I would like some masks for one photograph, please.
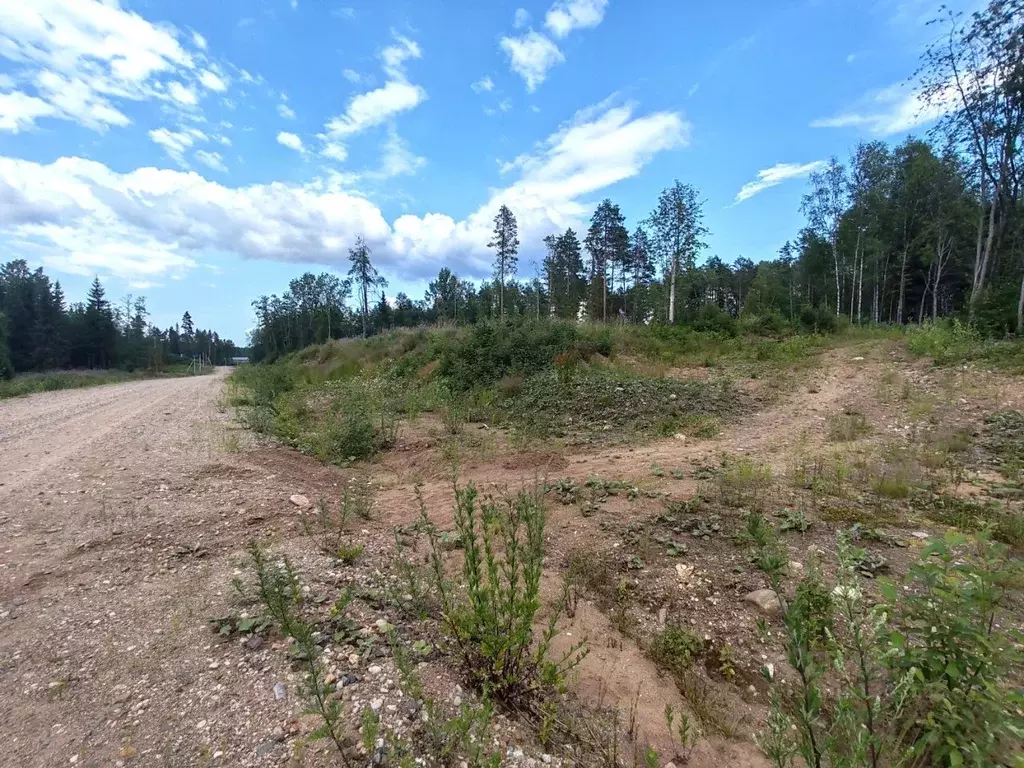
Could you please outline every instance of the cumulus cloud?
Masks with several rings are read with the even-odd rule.
[[[475,212],[460,221],[442,213],[400,216],[390,223],[365,195],[344,188],[353,178],[336,172],[303,185],[276,182],[232,188],[206,179],[194,171],[142,168],[122,174],[94,161],[71,157],[46,164],[0,156],[0,228],[15,250],[46,253],[48,267],[88,275],[100,270],[140,281],[180,275],[195,265],[205,250],[232,252],[243,258],[309,263],[342,264],[357,235],[365,236],[381,269],[398,270],[412,278],[435,274],[442,260],[470,278],[489,275],[490,254],[486,248],[494,214],[503,202],[515,211],[526,248],[540,245],[544,235],[584,222],[601,189],[635,175],[660,152],[687,144],[690,125],[676,112],[658,112],[637,117],[629,104],[585,109],[528,152],[507,164],[515,179],[505,188],[490,191]],[[389,133],[391,172],[405,172],[412,161],[398,135]]]
[[[737,194],[734,203],[740,203],[767,189],[793,178],[805,177],[825,167],[827,163],[822,160],[804,164],[792,163],[778,163],[770,168],[758,171],[756,180],[744,184]]]
[[[302,152],[304,148],[301,138],[296,134],[282,131],[278,133],[276,139],[279,144],[299,152]]]
[[[826,118],[815,119],[810,125],[815,128],[845,128],[849,127],[863,129],[870,134],[881,137],[904,133],[941,117],[955,110],[959,104],[957,94],[951,84],[944,96],[927,103],[918,92],[907,87],[900,82],[869,94],[861,99],[857,108]]]
[[[349,68],[346,68],[342,73],[344,78],[348,81],[352,83],[357,84],[361,82],[362,78],[359,72]]]
[[[556,38],[563,38],[576,29],[583,29],[596,27],[602,22],[607,4],[607,0],[558,0],[547,13],[545,19],[545,26]]]
[[[176,100],[189,107],[197,102],[180,89],[191,90],[176,79],[169,86],[167,78],[188,76],[196,69],[196,57],[180,43],[174,28],[151,23],[134,12],[123,9],[117,0],[34,0],[30,2],[6,3],[0,17],[0,55],[21,68],[35,93],[22,92],[11,104],[20,108],[17,116],[3,120],[3,125],[22,130],[34,127],[36,119],[47,117],[71,120],[98,131],[130,122],[115,102],[138,101],[151,98]],[[206,48],[205,38],[194,32],[189,37],[197,49]],[[44,109],[32,99],[48,103],[50,108]]]
[[[514,26],[517,30],[523,28],[529,25],[531,20],[531,14],[524,8],[517,8],[514,17]]]
[[[532,92],[546,79],[548,70],[552,67],[565,61],[565,58],[558,46],[545,36],[531,29],[530,31],[519,37],[502,37],[499,43],[500,47],[509,57],[511,69],[525,80],[528,91]]]
[[[280,103],[277,108],[278,113],[281,117],[285,119],[292,120],[296,119],[296,113],[286,104]]]

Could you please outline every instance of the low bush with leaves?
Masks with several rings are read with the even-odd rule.
[[[435,588],[440,600],[442,623],[452,639],[472,687],[503,703],[529,706],[548,693],[561,691],[568,673],[580,662],[588,650],[583,642],[575,644],[555,660],[550,653],[568,590],[551,612],[544,630],[537,636],[533,627],[539,611],[545,517],[540,494],[525,491],[501,499],[481,498],[473,485],[455,489],[454,515],[457,537],[463,553],[460,583],[453,583],[445,573],[444,547],[421,502],[421,515],[427,523]]]
[[[352,476],[342,487],[341,497],[333,505],[325,499],[319,499],[313,509],[303,514],[301,519],[304,531],[313,541],[322,553],[349,563],[355,560],[362,551],[362,546],[351,543],[347,527],[349,522],[354,516],[366,521],[371,518],[374,504],[374,488],[371,481]]]
[[[796,675],[794,687],[773,692],[773,709],[757,742],[775,767],[789,766],[797,753],[807,766],[988,766],[1017,764],[1024,739],[1024,697],[1017,683],[1023,662],[1021,633],[1006,609],[1022,582],[1022,565],[985,531],[972,539],[955,533],[929,541],[901,587],[883,583],[883,601],[873,602],[865,592],[856,566],[864,554],[840,535],[837,547],[841,566],[831,589],[816,579],[801,584],[793,601],[787,601],[779,586],[778,573],[769,576],[785,608],[783,621],[788,659]]]

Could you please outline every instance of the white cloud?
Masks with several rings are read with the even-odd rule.
[[[198,97],[195,91],[191,88],[177,81],[172,81],[168,86],[167,90],[172,99],[184,106],[195,106],[198,102]]]
[[[342,73],[345,79],[352,83],[357,84],[361,81],[362,77],[358,72],[352,69],[346,68]]]
[[[301,138],[296,134],[288,132],[278,132],[276,139],[279,144],[299,152],[302,152],[304,148]]]
[[[576,29],[583,29],[596,27],[602,22],[607,4],[607,0],[558,0],[548,12],[545,18],[545,25],[550,32],[558,38],[563,38]]]
[[[340,18],[348,20],[354,19],[356,15],[355,9],[351,7],[340,7],[333,10],[332,14]]]
[[[208,89],[218,92],[223,92],[227,90],[228,86],[228,82],[226,78],[210,70],[203,70],[199,76],[199,82]]]
[[[906,132],[954,111],[959,103],[955,90],[950,87],[944,96],[928,103],[918,93],[898,83],[872,93],[863,98],[858,108],[827,118],[816,119],[809,124],[815,128],[841,128],[848,127],[861,128],[876,136],[887,136]]]
[[[789,163],[778,163],[770,168],[758,171],[756,180],[745,183],[735,197],[735,203],[740,203],[767,189],[793,178],[805,177],[825,167],[827,163],[823,161],[816,161],[805,164]]]
[[[19,91],[0,94],[0,131],[15,133],[32,128],[38,118],[51,116],[57,113],[56,107],[46,101]]]
[[[486,76],[471,84],[471,89],[476,93],[489,92],[493,90],[494,84],[492,80],[489,76]]]
[[[528,91],[532,92],[544,81],[550,68],[565,61],[565,57],[557,46],[548,37],[531,30],[520,37],[502,37],[499,45],[509,56],[511,69],[522,77],[526,83]]]
[[[531,20],[531,14],[524,8],[517,8],[515,12],[514,21],[514,26],[517,30],[523,28],[529,25]]]
[[[222,135],[216,135],[212,138],[222,145],[228,147],[232,146],[232,142],[230,138],[226,136]]]
[[[223,172],[227,172],[227,169],[223,162],[222,156],[216,152],[209,152],[205,150],[198,150],[195,154],[196,159],[211,168]]]
[[[391,178],[397,176],[414,174],[426,163],[426,159],[415,155],[410,149],[407,142],[398,135],[393,126],[382,146],[382,163],[379,175],[384,178]]]
[[[346,137],[384,123],[397,114],[414,108],[425,100],[427,94],[422,87],[405,82],[396,80],[387,82],[383,87],[352,97],[349,102],[344,114],[331,119],[325,126],[327,135],[333,137]]]
[[[423,55],[418,43],[402,36],[396,36],[395,43],[384,48],[380,54],[383,69],[388,76],[394,79],[405,79],[404,62],[409,59],[419,59]]]
[[[292,120],[296,119],[296,113],[286,104],[282,103],[278,105],[277,110],[280,116],[285,119]]]
[[[193,44],[198,48],[205,51],[208,47],[208,43],[206,39],[203,35],[198,32],[193,30],[192,35]]]
[[[177,131],[172,131],[166,128],[153,129],[148,132],[149,138],[164,149],[166,153],[180,165],[185,166],[184,153],[198,142],[204,142],[209,139],[203,132],[193,128],[184,127]]]
[[[400,113],[415,108],[428,97],[424,88],[409,82],[406,77],[405,61],[422,57],[422,51],[416,42],[397,35],[394,44],[385,47],[379,54],[383,69],[388,78],[383,86],[354,96],[349,100],[345,112],[330,119],[324,126],[324,132],[318,135],[323,144],[321,155],[341,162],[348,156],[345,141],[351,136],[387,122]]]
[[[195,57],[180,44],[173,28],[153,24],[135,13],[121,8],[116,0],[34,0],[30,2],[7,2],[0,14],[0,56],[15,63],[35,89],[35,94],[21,94],[50,103],[51,110],[37,109],[31,123],[26,121],[24,108],[27,103],[23,98],[21,117],[4,122],[19,125],[19,130],[33,127],[35,119],[49,117],[75,121],[97,131],[131,122],[115,104],[115,100],[139,101],[150,98],[174,98],[165,84],[165,77],[187,73],[195,68]],[[206,42],[197,32],[188,38],[200,49]]]
[[[638,174],[658,153],[688,143],[689,126],[678,113],[664,111],[636,117],[633,106],[600,106],[582,111],[532,151],[508,164],[517,177],[509,186],[488,192],[475,212],[460,221],[442,213],[406,214],[389,224],[378,207],[363,194],[342,189],[353,177],[335,172],[303,186],[279,182],[232,188],[204,179],[198,172],[144,168],[121,174],[97,162],[72,157],[45,164],[0,156],[0,227],[13,252],[39,254],[47,268],[89,275],[101,271],[141,281],[181,277],[213,250],[233,253],[243,258],[307,263],[344,264],[357,234],[365,237],[380,269],[419,278],[435,274],[442,260],[469,278],[489,275],[491,256],[487,248],[494,213],[503,202],[517,214],[525,256],[540,250],[544,234],[584,223],[602,189]]]

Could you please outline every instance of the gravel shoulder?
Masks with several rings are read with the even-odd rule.
[[[228,657],[230,649],[216,642],[205,621],[224,606],[235,555],[255,532],[273,535],[288,505],[284,482],[224,448],[230,418],[217,404],[226,371],[209,376],[145,381],[80,390],[40,394],[0,402],[0,658],[0,764],[24,766],[199,765],[275,764],[284,759],[281,731],[299,702],[274,700],[273,685],[289,676],[281,656],[266,651]]]

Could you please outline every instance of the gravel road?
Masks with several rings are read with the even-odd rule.
[[[292,715],[293,702],[274,701],[273,685],[289,676],[278,655],[266,650],[241,654],[230,644],[217,643],[205,620],[227,606],[230,577],[247,538],[287,528],[289,483],[282,474],[269,474],[251,453],[233,453],[229,415],[218,403],[225,371],[208,376],[157,380],[34,395],[0,402],[0,762],[10,766],[214,765],[274,765],[287,760],[283,731]]]

